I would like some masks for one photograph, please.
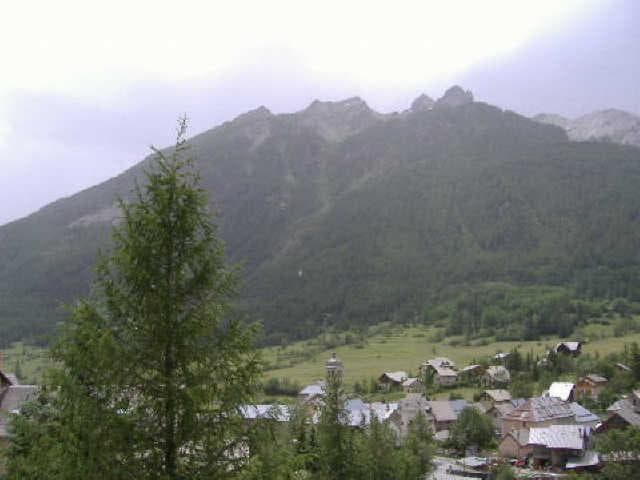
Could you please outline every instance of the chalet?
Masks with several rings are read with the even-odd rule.
[[[484,370],[481,364],[473,364],[462,368],[459,372],[459,377],[463,377],[467,379],[473,378],[482,375]]]
[[[529,442],[529,429],[517,429],[507,433],[502,439],[499,445],[499,451],[501,457],[510,458],[524,459],[533,453],[533,446]]]
[[[495,366],[489,366],[486,370],[481,380],[482,385],[486,386],[495,387],[503,387],[509,384],[511,380],[510,373],[505,367],[501,365]]]
[[[503,352],[495,354],[494,356],[494,360],[503,364],[507,361],[510,356],[512,355],[511,352],[507,352],[501,353]]]
[[[577,399],[586,398],[597,399],[608,384],[607,378],[594,374],[590,374],[579,379],[576,385],[575,395]]]
[[[554,467],[564,468],[569,457],[576,457],[580,458],[584,456],[590,443],[591,433],[591,428],[575,425],[552,425],[547,427],[530,429],[528,443],[533,446],[532,457],[535,465],[550,465]]]
[[[582,342],[576,341],[565,341],[557,343],[553,351],[557,354],[569,354],[574,356],[578,356],[581,352]]]
[[[529,399],[519,406],[503,416],[502,421],[502,435],[506,435],[509,431],[525,428],[538,427],[536,428],[546,427],[555,424],[571,424],[575,423],[575,414],[570,404],[554,397],[537,397]]]
[[[494,405],[504,403],[509,403],[512,398],[510,393],[508,390],[500,389],[489,389],[491,390],[486,390],[481,394],[480,401],[485,407],[487,411],[491,409]]]
[[[408,378],[408,374],[403,371],[397,371],[393,372],[385,372],[378,378],[378,383],[383,389],[388,390],[397,389],[401,389],[403,384]]]
[[[569,401],[573,401],[575,396],[575,384],[568,382],[553,382],[550,386],[548,392],[548,396],[558,398],[565,402]]]
[[[421,371],[424,373],[433,375],[434,382],[442,386],[452,385],[456,383],[458,374],[455,370],[456,366],[454,362],[446,358],[436,358],[424,362],[421,366]]]

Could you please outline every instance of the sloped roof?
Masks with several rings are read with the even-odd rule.
[[[579,350],[582,344],[582,342],[576,341],[562,341],[564,342],[559,342],[555,347],[554,349],[556,353],[558,352],[560,348],[564,346],[568,350],[572,352],[575,352]]]
[[[536,397],[530,399],[504,416],[506,419],[519,421],[538,422],[562,418],[573,417],[574,413],[569,404],[566,403],[555,397]]]
[[[345,410],[347,411],[348,421],[348,425],[355,427],[363,425],[365,426],[370,424],[373,415],[378,421],[383,422],[387,420],[399,407],[398,403],[390,403],[380,402],[364,403],[361,399],[357,398],[348,400],[345,405]]]
[[[444,357],[437,357],[426,361],[425,364],[430,365],[434,367],[443,367],[456,368],[456,364],[451,359]]]
[[[603,383],[608,382],[608,379],[600,375],[594,374],[590,374],[585,377],[595,383]]]
[[[324,395],[324,390],[325,382],[316,382],[318,383],[311,384],[302,389],[299,393],[299,395],[305,396]]]
[[[516,408],[511,402],[508,402],[504,403],[499,403],[494,405],[493,407],[498,413],[498,417],[503,417],[514,410]]]
[[[504,389],[490,389],[483,392],[493,400],[493,401],[498,402],[503,402],[511,400],[511,395],[509,391]]]
[[[463,373],[469,372],[482,368],[482,365],[478,364],[471,364],[473,365],[469,365],[461,369],[460,372]]]
[[[33,385],[12,385],[7,388],[0,403],[0,409],[13,413],[18,413],[24,403],[34,398],[37,391],[37,386]]]
[[[385,376],[391,380],[396,383],[401,383],[405,381],[408,377],[408,376],[407,372],[403,371],[397,371],[393,372],[384,372],[382,376],[382,377],[386,377]]]
[[[17,377],[14,373],[5,373],[5,377],[10,381],[12,385],[19,385],[20,383]]]
[[[515,429],[506,434],[511,437],[521,446],[525,446],[529,444],[529,429]]]
[[[630,425],[640,427],[640,414],[635,411],[632,401],[628,398],[626,398],[616,402],[610,406],[607,410],[613,414],[611,415],[617,415]]]
[[[450,368],[446,367],[433,367],[435,370],[437,375],[441,377],[457,377],[457,372],[454,370]]]
[[[416,377],[409,377],[411,378],[407,378],[402,384],[403,387],[410,387],[415,384],[420,383],[419,379]]]
[[[576,425],[550,425],[552,426],[541,428],[531,428],[529,432],[529,444],[545,446],[550,449],[560,449],[583,450],[585,446],[585,437],[590,434],[590,428]]]
[[[427,401],[428,405],[431,409],[431,412],[435,420],[439,422],[455,421],[463,409],[468,407],[468,404],[466,400],[452,400],[448,401]]]
[[[571,394],[575,387],[575,384],[568,382],[553,382],[550,386],[548,391],[550,397],[555,397],[565,401],[569,400]]]
[[[600,417],[590,411],[578,403],[573,401],[570,406],[574,414],[576,422],[580,423],[595,422],[600,421]]]

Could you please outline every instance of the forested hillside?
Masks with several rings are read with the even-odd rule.
[[[608,143],[570,142],[563,130],[471,99],[469,93],[454,87],[435,103],[424,96],[403,113],[383,115],[372,110],[358,97],[339,102],[315,102],[299,113],[274,115],[263,106],[191,139],[203,187],[210,191],[230,260],[241,265],[243,283],[238,308],[264,323],[268,342],[309,336],[324,326],[350,327],[386,320],[422,321],[434,307],[491,280],[516,285],[561,286],[569,298],[640,299],[640,149]],[[97,250],[108,248],[110,227],[118,219],[113,198],[127,195],[145,162],[116,178],[50,205],[29,217],[0,227],[0,337],[4,343],[20,338],[41,339],[65,313],[58,306],[88,293]]]

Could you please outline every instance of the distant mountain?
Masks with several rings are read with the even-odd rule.
[[[608,109],[591,113],[572,120],[553,114],[538,114],[533,119],[540,122],[558,126],[566,130],[570,140],[579,141],[607,141],[627,145],[640,146],[640,117],[625,111],[614,109]]]
[[[301,112],[275,115],[263,106],[190,139],[204,188],[210,192],[229,259],[243,266],[243,286],[237,308],[264,322],[269,341],[313,335],[325,323],[339,326],[364,325],[387,319],[417,319],[429,305],[469,285],[489,281],[529,285],[566,285],[587,296],[640,298],[640,148],[603,143],[577,143],[569,141],[564,130],[474,100],[470,92],[454,86],[436,101],[422,95],[403,113],[379,114],[358,97],[336,102],[314,102]],[[97,251],[109,249],[110,230],[118,215],[113,198],[128,195],[135,178],[141,179],[146,160],[116,178],[51,204],[30,216],[0,227],[0,338],[4,342],[46,334],[65,314],[58,306],[88,293]]]

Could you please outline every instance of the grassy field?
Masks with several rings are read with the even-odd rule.
[[[45,371],[51,364],[46,350],[41,348],[28,345],[21,343],[15,343],[10,348],[2,349],[2,365],[0,369],[5,372],[16,373],[23,384],[36,384],[40,382]]]
[[[445,341],[433,342],[433,330],[429,328],[413,327],[404,329],[394,329],[392,334],[378,335],[369,338],[367,345],[362,348],[354,346],[342,346],[335,348],[336,355],[343,361],[345,382],[349,384],[373,377],[377,377],[384,371],[404,370],[412,374],[417,374],[419,365],[427,359],[437,356],[443,356],[454,360],[461,367],[472,363],[479,358],[510,350],[517,345],[523,354],[531,350],[535,354],[542,354],[557,342],[558,338],[549,338],[542,341],[518,342],[496,342],[485,345],[472,346],[450,345]],[[324,377],[324,362],[331,356],[331,350],[315,353],[314,357],[287,368],[272,369],[265,372],[265,377],[285,378],[305,384]],[[640,343],[640,333],[621,337],[610,337],[589,342],[583,348],[583,352],[604,355],[621,350],[624,344],[635,341]],[[278,348],[265,349],[265,358],[270,361],[278,353]],[[298,343],[280,350],[305,348],[306,343]]]

